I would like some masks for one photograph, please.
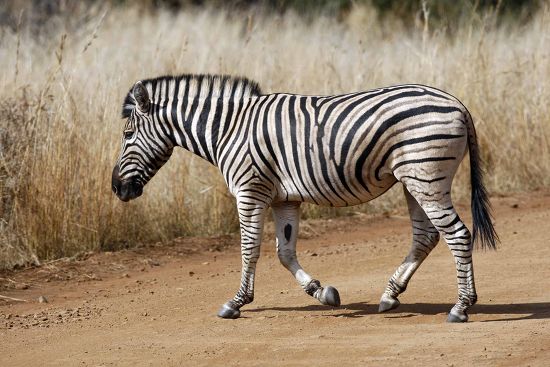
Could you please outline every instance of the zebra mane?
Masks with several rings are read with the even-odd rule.
[[[152,100],[153,104],[160,103],[155,100],[157,88],[170,88],[179,82],[180,88],[184,85],[189,85],[189,98],[204,98],[210,96],[216,98],[244,98],[254,96],[261,95],[261,90],[257,82],[243,77],[234,77],[227,75],[189,74],[184,74],[175,76],[171,75],[162,76],[141,81],[146,88]],[[136,102],[133,95],[133,86],[126,95],[122,107],[122,118],[128,118],[136,105]]]

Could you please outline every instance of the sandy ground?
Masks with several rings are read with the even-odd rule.
[[[231,366],[392,365],[457,366],[549,366],[550,360],[550,195],[544,193],[493,198],[497,227],[503,244],[498,252],[476,252],[474,259],[479,302],[470,312],[470,322],[463,324],[446,324],[446,314],[456,299],[455,269],[452,257],[445,244],[441,242],[411,281],[398,309],[386,314],[377,314],[378,300],[389,278],[408,250],[410,239],[409,221],[406,216],[379,217],[359,215],[330,221],[315,221],[303,226],[304,236],[299,243],[299,255],[304,268],[326,285],[338,287],[342,300],[342,307],[335,309],[320,305],[303,293],[292,277],[278,262],[270,235],[265,242],[257,273],[255,302],[243,308],[242,319],[222,320],[215,316],[220,305],[233,296],[239,284],[240,257],[235,247],[237,239],[229,237],[210,239],[181,239],[166,247],[152,246],[136,250],[91,255],[49,263],[39,268],[0,274],[0,295],[28,301],[0,300],[0,366]],[[469,221],[469,209],[460,207],[461,215]],[[38,303],[39,296],[47,297],[48,303]]]

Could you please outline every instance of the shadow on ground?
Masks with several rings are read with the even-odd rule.
[[[469,312],[470,315],[506,315],[506,317],[496,319],[480,321],[485,322],[538,319],[550,319],[550,303],[546,302],[539,303],[497,304],[477,304],[473,306]],[[428,315],[447,314],[454,304],[438,303],[414,303],[412,304],[401,304],[397,309],[386,312],[387,318],[399,318],[412,317],[420,315]],[[378,304],[372,304],[362,302],[343,305],[338,309],[343,309],[346,311],[329,315],[335,317],[361,317],[369,315],[378,314]],[[300,311],[304,312],[325,311],[333,309],[329,306],[317,305],[309,305],[300,307],[280,307],[248,309],[242,311],[249,312],[280,311],[285,312]]]

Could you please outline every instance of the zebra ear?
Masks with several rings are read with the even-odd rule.
[[[135,100],[137,104],[137,106],[141,112],[146,113],[149,111],[150,105],[150,99],[147,90],[140,80],[134,86],[132,93]]]

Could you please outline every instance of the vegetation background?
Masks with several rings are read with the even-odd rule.
[[[448,91],[463,101],[473,114],[487,168],[486,182],[493,193],[535,190],[550,185],[550,4],[546,1],[442,1],[342,0],[204,1],[152,0],[127,1],[13,0],[0,3],[0,213],[0,268],[11,268],[90,251],[119,249],[181,236],[235,233],[238,224],[233,203],[216,168],[180,149],[147,187],[144,197],[124,205],[111,193],[110,174],[119,151],[123,122],[119,117],[122,98],[136,80],[163,74],[194,73],[217,73],[244,75],[259,82],[265,92],[280,91],[311,94],[334,94],[403,83],[425,83]],[[346,215],[356,212],[403,210],[402,194],[398,187],[379,199],[359,207],[340,209],[305,206],[303,215],[307,217]],[[469,175],[466,161],[458,174],[453,194],[460,200],[469,200]]]

